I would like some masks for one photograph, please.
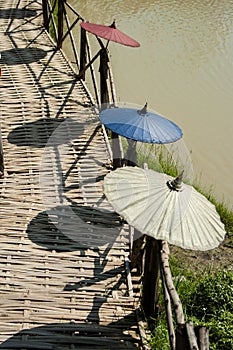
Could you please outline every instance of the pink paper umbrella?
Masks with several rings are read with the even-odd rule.
[[[138,42],[122,32],[116,28],[115,21],[109,26],[103,25],[86,22],[83,22],[79,25],[87,31],[97,36],[105,39],[108,40],[107,44],[107,46],[109,41],[111,41],[127,46],[135,47],[139,47],[140,45]]]

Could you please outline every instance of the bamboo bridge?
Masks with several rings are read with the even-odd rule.
[[[0,180],[0,250],[0,349],[144,349],[139,307],[139,277],[132,277],[129,268],[129,227],[115,214],[103,195],[102,180],[110,168],[111,150],[104,130],[100,125],[92,97],[83,81],[76,79],[73,69],[62,50],[58,49],[44,27],[41,0],[0,0],[0,67],[1,131],[3,160],[1,170],[3,174]]]

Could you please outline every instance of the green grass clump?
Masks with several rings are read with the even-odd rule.
[[[191,290],[187,291],[187,294],[182,297],[186,306],[186,313],[189,315],[194,316],[203,321],[208,322],[213,318],[217,319],[223,313],[227,311],[233,314],[233,274],[231,271],[223,269],[216,272],[212,271],[201,276],[195,281]]]
[[[148,168],[158,172],[162,172],[175,177],[179,174],[179,165],[174,159],[173,154],[169,152],[166,148],[160,145],[137,142],[137,166],[143,168],[144,164],[147,164]],[[121,140],[124,153],[125,155],[127,150],[128,146],[126,138],[121,137]]]
[[[171,257],[170,262],[171,271],[174,278],[176,289],[180,297],[184,311],[186,321],[190,320],[196,325],[201,325],[209,327],[210,350],[226,350],[233,349],[233,271],[224,269],[216,271],[208,270],[204,273],[194,272],[189,268],[183,267],[181,261],[175,257]],[[166,349],[169,344],[169,339],[166,335],[167,331],[165,310],[163,310],[159,318],[155,322],[155,326],[151,342],[152,349],[161,350]],[[162,298],[159,302],[163,305]],[[160,293],[162,296],[162,289]]]
[[[210,336],[210,350],[226,350],[233,349],[233,271],[222,269],[224,270],[206,272],[204,275],[198,276],[192,284],[188,284],[188,288],[186,289],[185,293],[180,291],[180,295],[187,317],[197,323],[207,326],[210,331],[209,338]]]
[[[150,340],[150,345],[152,350],[170,350],[170,345],[167,327],[167,324],[165,312],[162,312],[162,313],[158,319],[154,320],[154,326],[152,330],[151,329],[152,336]]]

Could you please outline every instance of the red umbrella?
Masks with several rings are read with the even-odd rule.
[[[96,35],[97,36],[105,39],[109,41],[113,41],[120,44],[127,46],[135,47],[139,47],[140,45],[138,42],[122,32],[116,28],[115,24],[115,20],[110,26],[103,25],[86,22],[83,22],[80,24],[82,28],[91,33]]]

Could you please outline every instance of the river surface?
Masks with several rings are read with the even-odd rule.
[[[184,133],[183,140],[190,153],[194,170],[195,176],[205,189],[211,189],[217,199],[225,201],[232,209],[233,203],[233,158],[232,154],[233,146],[233,1],[227,0],[146,0],[142,1],[118,0],[71,0],[72,5],[87,21],[110,25],[115,18],[118,28],[141,43],[140,48],[131,48],[111,42],[109,46],[109,50],[116,88],[118,101],[136,104],[143,106],[147,100],[150,110],[155,111],[178,124]]]

